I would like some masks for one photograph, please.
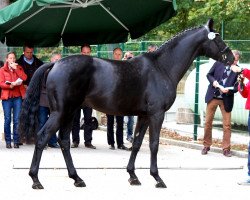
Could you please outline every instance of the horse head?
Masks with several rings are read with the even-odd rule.
[[[231,65],[234,61],[234,56],[230,49],[225,43],[220,36],[220,34],[216,32],[215,31],[213,28],[213,23],[214,25],[213,19],[209,19],[205,27],[207,31],[207,33],[206,38],[207,38],[206,42],[203,43],[203,48],[204,52],[203,52],[205,56],[210,57],[223,63]]]

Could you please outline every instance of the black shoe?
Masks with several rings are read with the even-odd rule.
[[[56,143],[52,144],[48,144],[48,147],[55,148],[60,148],[60,146]]]
[[[119,145],[118,148],[118,149],[125,150],[129,151],[129,148],[128,148],[122,144],[123,145]]]
[[[23,143],[19,142],[21,143],[18,143],[19,146],[23,145]]]
[[[109,149],[114,150],[115,150],[115,147],[113,143],[112,146],[111,144]]]
[[[90,143],[86,143],[85,146],[86,148],[95,149],[96,149],[96,147]]]
[[[19,144],[15,143],[14,146],[14,148],[19,148]]]
[[[71,146],[71,148],[78,148],[79,144],[77,143],[73,143]]]
[[[10,149],[11,148],[12,148],[11,144],[6,144],[6,148]]]
[[[204,155],[206,155],[210,149],[210,147],[204,147],[202,150],[201,154]]]

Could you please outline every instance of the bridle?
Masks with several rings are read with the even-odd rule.
[[[218,48],[220,52],[222,55],[222,56],[225,55],[226,57],[225,52],[227,52],[229,50],[229,46],[226,45],[224,48],[221,48],[219,44],[216,40],[217,37],[215,37],[213,40]],[[219,33],[215,33],[216,36],[217,36],[221,35]]]
[[[227,58],[227,56],[226,52],[230,51],[229,50],[229,46],[225,45],[227,46],[221,48],[221,46],[217,40],[216,41],[217,36],[221,35],[219,33],[211,32],[208,28],[207,26],[206,28],[208,32],[208,38],[209,40],[213,40],[217,47],[218,47],[219,51],[221,54],[222,59],[224,62]]]

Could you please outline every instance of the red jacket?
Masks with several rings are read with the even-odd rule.
[[[24,72],[23,68],[22,67],[18,65],[16,70],[11,71],[9,68],[7,63],[6,62],[2,68],[0,68],[0,86],[2,90],[1,93],[1,98],[2,100],[6,100],[13,97],[20,97],[20,95],[23,99],[25,97],[26,89],[23,84],[22,84],[18,86],[14,86],[12,89],[11,86],[5,83],[7,81],[13,82],[20,78],[24,81],[27,79],[27,75]]]
[[[248,84],[245,84],[242,91],[240,89],[240,85],[238,86],[238,90],[242,96],[242,97],[247,98],[245,106],[245,109],[250,110],[250,82],[246,83]],[[249,81],[250,79],[250,70],[248,69],[244,69],[243,74],[243,76],[247,78]]]

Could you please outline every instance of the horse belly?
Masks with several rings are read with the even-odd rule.
[[[142,106],[141,105],[140,101],[139,101],[124,99],[117,100],[116,98],[106,98],[99,96],[95,96],[97,97],[90,97],[92,98],[87,97],[84,102],[84,103],[90,107],[91,107],[96,110],[107,114],[116,115],[139,115],[144,114],[146,113],[146,109]]]

